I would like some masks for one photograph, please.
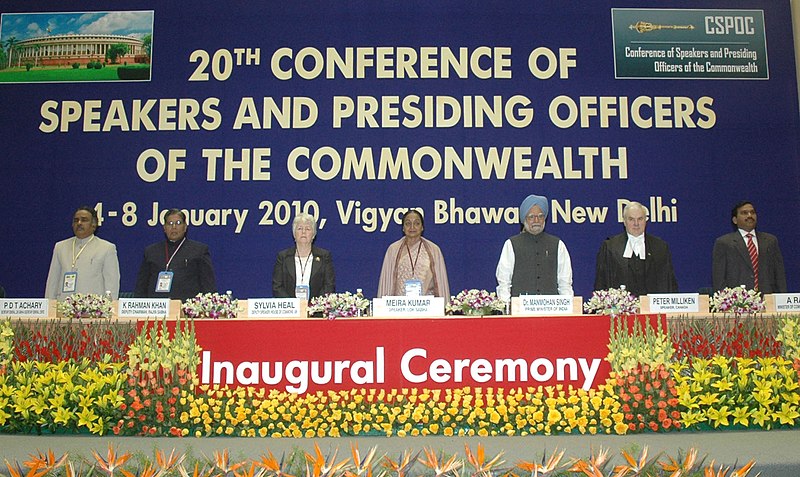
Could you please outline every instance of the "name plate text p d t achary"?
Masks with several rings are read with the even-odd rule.
[[[49,311],[49,299],[0,299],[0,316],[5,317],[20,316],[42,318],[47,318]]]

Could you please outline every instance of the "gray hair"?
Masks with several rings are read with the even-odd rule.
[[[640,202],[632,201],[625,205],[623,209],[622,215],[623,219],[627,218],[629,210],[637,209],[637,208],[641,210],[644,214],[646,219],[647,219],[649,215],[647,210]]]
[[[317,232],[316,219],[312,215],[302,212],[297,214],[293,220],[292,225],[292,231],[293,237],[296,232],[297,226],[301,224],[311,224],[313,231],[313,236],[315,237]]]

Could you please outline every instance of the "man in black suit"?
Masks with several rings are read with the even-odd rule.
[[[636,296],[654,293],[674,293],[679,290],[671,259],[671,254],[667,243],[655,236],[645,233],[647,218],[647,212],[644,206],[637,202],[630,202],[623,210],[623,220],[626,232],[607,239],[603,242],[597,255],[596,266],[595,290],[619,287],[624,284],[627,290]]]
[[[712,282],[714,291],[729,287],[744,286],[749,289],[755,289],[765,294],[776,293],[785,293],[787,289],[783,258],[776,236],[763,232],[756,232],[757,216],[754,206],[748,201],[742,201],[734,206],[731,212],[731,220],[735,231],[718,238],[714,243],[712,266]]]
[[[146,247],[140,268],[134,293],[136,297],[180,299],[184,301],[201,293],[217,292],[215,274],[207,245],[187,238],[186,235],[188,226],[185,214],[180,209],[169,209],[166,214],[163,228],[167,239]]]

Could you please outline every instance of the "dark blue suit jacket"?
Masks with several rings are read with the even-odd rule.
[[[720,237],[714,243],[712,265],[712,281],[714,292],[727,287],[735,287],[744,285],[749,289],[754,288],[754,275],[752,265],[745,241],[738,230]],[[759,256],[759,290],[766,294],[787,292],[786,280],[783,257],[779,247],[777,238],[773,235],[761,232],[756,232]]]

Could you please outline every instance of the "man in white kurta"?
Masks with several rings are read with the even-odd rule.
[[[83,293],[104,294],[109,291],[113,299],[117,299],[119,294],[120,272],[115,244],[97,237],[94,233],[98,225],[98,218],[95,209],[83,206],[74,213],[72,225],[74,236],[56,243],[54,248],[46,285],[45,298],[61,300],[75,293]]]

